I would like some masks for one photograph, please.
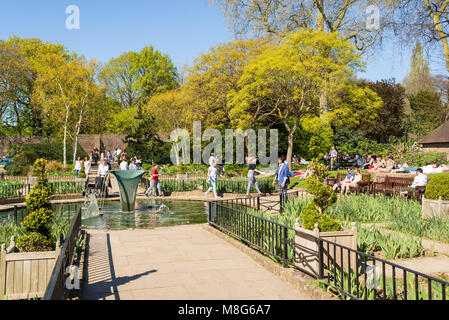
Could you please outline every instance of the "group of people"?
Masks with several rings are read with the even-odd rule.
[[[125,157],[120,164],[120,170],[142,170],[142,158],[140,157],[134,157],[130,160],[129,165]]]
[[[357,184],[361,181],[362,181],[363,177],[359,168],[357,168],[354,173],[352,169],[348,169],[348,173],[345,178],[345,179],[337,183],[333,186],[333,190],[336,191],[340,188],[341,188],[341,194],[343,195],[347,195],[351,187],[352,188],[357,188]]]

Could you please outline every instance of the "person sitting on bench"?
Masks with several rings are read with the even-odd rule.
[[[339,188],[342,187],[343,184],[352,182],[354,179],[355,175],[352,169],[348,169],[348,173],[343,181],[337,183],[333,186],[333,190],[335,191]]]

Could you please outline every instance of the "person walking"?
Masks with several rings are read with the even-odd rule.
[[[76,172],[76,176],[78,179],[79,175],[79,174],[82,168],[82,162],[79,156],[75,162],[75,166],[74,168]]]
[[[124,171],[127,170],[128,170],[128,163],[126,161],[122,161],[120,164],[120,170]]]
[[[152,176],[150,186],[145,192],[144,195],[148,197],[151,191],[151,195],[155,194],[154,193],[154,188],[157,188],[158,194],[160,197],[164,197],[162,193],[159,179],[158,164],[155,164],[152,172]]]
[[[216,161],[212,161],[210,168],[209,166],[208,175],[208,181],[211,185],[211,186],[205,193],[205,198],[206,198],[209,192],[213,190],[215,198],[218,198],[217,193],[216,187],[217,179],[217,174]]]
[[[276,182],[278,183],[279,191],[279,192],[281,196],[285,200],[289,183],[290,183],[289,174],[289,170],[288,166],[285,162],[285,157],[281,155],[278,159],[278,162],[279,166],[276,172],[275,178],[273,182],[273,186],[275,186]]]
[[[254,184],[257,192],[259,196],[261,196],[261,192],[258,186],[258,185],[257,181],[255,177],[255,173],[263,174],[263,172],[256,169],[257,159],[257,158],[250,157],[248,160],[248,184],[246,196],[249,196],[252,184]]]
[[[91,161],[86,157],[85,156],[84,163],[84,167],[86,176],[87,178],[89,174],[91,169]]]

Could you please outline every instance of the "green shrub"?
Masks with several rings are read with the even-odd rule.
[[[327,167],[323,164],[319,162],[319,159],[316,159],[310,162],[308,167],[309,169],[314,171],[314,177],[319,181],[322,183],[323,183],[325,179],[329,176],[329,171]]]
[[[46,159],[37,159],[34,165],[33,174],[37,179],[37,183],[26,199],[26,203],[27,207],[30,212],[29,214],[22,223],[23,230],[32,234],[30,234],[21,236],[18,240],[17,245],[23,251],[45,251],[52,250],[51,230],[50,226],[53,220],[55,213],[50,204],[50,199],[52,194],[50,190],[45,168],[47,163]]]
[[[440,196],[443,200],[449,200],[449,175],[445,174],[440,174],[442,175],[437,175],[433,176],[427,185],[426,190],[425,197],[428,199],[435,200],[439,200]]]
[[[52,240],[39,233],[36,232],[26,235],[20,237],[17,242],[17,246],[21,249],[21,251],[27,252],[31,252],[52,251],[53,249],[53,245]]]
[[[339,222],[335,220],[324,214],[320,214],[320,213],[314,201],[311,201],[306,207],[302,213],[303,227],[308,230],[315,230],[315,224],[318,224],[318,229],[322,232],[341,231],[342,228]]]
[[[321,208],[321,212],[324,212],[325,209],[329,207],[337,201],[337,197],[335,193],[331,187],[325,185],[315,177],[309,177],[306,181],[307,186],[307,190],[309,194],[313,195],[315,204]]]
[[[38,210],[40,208],[45,207],[49,207],[52,194],[48,186],[42,185],[34,187],[32,191],[30,192],[26,198],[26,205],[29,210],[32,211]]]
[[[22,226],[26,232],[36,232],[41,234],[45,236],[50,236],[50,225],[54,217],[55,213],[52,208],[47,208],[43,207],[32,211],[29,215],[25,217],[22,223]]]

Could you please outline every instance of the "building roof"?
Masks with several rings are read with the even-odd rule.
[[[424,144],[443,143],[449,143],[449,121],[447,121],[447,122],[440,126],[427,136],[421,139],[420,143]]]

